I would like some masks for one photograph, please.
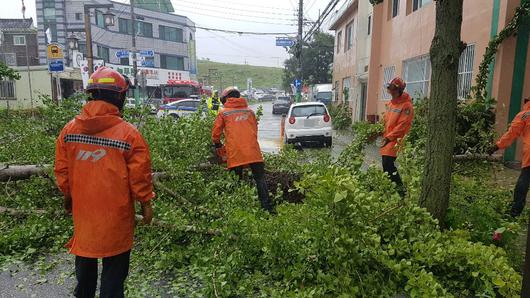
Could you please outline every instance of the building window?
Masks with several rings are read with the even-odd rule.
[[[429,85],[431,73],[431,65],[430,60],[428,56],[422,56],[422,57],[411,59],[404,62],[404,79],[407,84],[407,90],[410,95],[414,98],[423,98],[428,96],[429,89]]]
[[[55,0],[43,0],[43,7],[46,8],[55,8]]]
[[[46,21],[45,19],[44,26],[45,33],[49,28],[51,35],[51,40],[47,40],[49,39],[46,37],[47,41],[47,43],[50,43],[54,41],[57,41],[57,23],[56,25],[55,21]]]
[[[119,18],[118,21],[119,32],[122,33],[126,34],[130,34],[132,33],[132,29],[131,20],[126,19],[122,18]]]
[[[343,86],[343,91],[342,89],[343,97],[343,102],[345,103],[350,101],[351,95],[351,78],[349,77],[343,78],[343,82],[342,80]]]
[[[45,8],[43,11],[43,16],[44,20],[48,20],[55,21],[56,17],[56,12],[55,8]]]
[[[415,11],[424,6],[432,2],[432,0],[413,0],[413,11]]]
[[[338,101],[339,99],[340,90],[339,89],[339,81],[335,81],[335,92],[334,90],[335,97],[335,101]]]
[[[96,11],[96,26],[97,26],[101,28],[105,28],[105,19],[103,13],[99,11]]]
[[[81,21],[82,19],[82,15],[83,17],[82,13],[75,13],[75,18],[77,21]]]
[[[103,60],[106,62],[104,63],[109,63],[110,59],[109,48],[100,46],[98,44],[97,49],[98,57]]]
[[[137,22],[137,36],[153,38],[153,28],[151,23],[141,22]]]
[[[349,50],[352,48],[353,44],[353,21],[347,25],[346,30],[345,51]]]
[[[382,90],[381,95],[382,93],[382,98],[386,100],[390,100],[392,98],[391,97],[388,93],[385,85],[391,81],[395,76],[395,66],[389,66],[384,68],[383,83]]]
[[[14,100],[16,99],[15,92],[15,88],[16,84],[15,81],[9,80],[3,81],[5,80],[0,80],[0,99],[3,100]]]
[[[398,0],[392,0],[391,7],[391,12],[392,18],[396,17],[399,13],[399,7],[400,1]]]
[[[369,15],[368,18],[367,33],[367,35],[371,35],[372,18],[372,15]]]
[[[472,84],[473,71],[474,63],[475,45],[468,45],[461,55],[459,63],[458,76],[458,99],[464,99],[468,97],[470,93]]]
[[[22,46],[26,45],[26,40],[25,36],[22,36],[16,35],[14,36],[13,37],[13,44],[16,46]]]
[[[164,55],[160,55],[161,67],[161,68],[175,70],[184,70],[184,58],[182,57]]]
[[[120,58],[120,65],[130,65],[129,62],[129,57],[125,57],[127,58]]]
[[[183,30],[178,28],[169,27],[160,25],[159,28],[159,38],[163,40],[177,42],[183,42]]]
[[[340,31],[337,35],[337,53],[340,53],[342,41],[342,31]]]

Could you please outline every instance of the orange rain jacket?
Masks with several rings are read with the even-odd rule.
[[[254,163],[263,162],[263,158],[258,141],[258,129],[256,117],[254,113],[248,106],[247,101],[243,98],[228,98],[226,102],[216,118],[212,132],[212,139],[215,144],[221,144],[221,137],[224,133],[227,158],[227,166],[229,169]]]
[[[66,246],[70,248],[70,253],[83,257],[96,258],[111,257],[132,249],[135,223],[135,214],[134,201],[146,202],[154,198],[149,148],[141,135],[134,126],[121,119],[119,110],[113,105],[100,100],[87,103],[80,114],[63,128],[56,142],[56,151],[55,172],[57,183],[64,195],[72,198],[72,210],[74,229],[73,237]]]
[[[414,112],[412,101],[408,93],[404,92],[399,98],[393,99],[386,104],[386,111],[384,118],[385,130],[383,136],[391,141],[384,147],[380,149],[381,155],[388,156],[397,157],[398,145],[399,140],[404,138],[411,128]]]
[[[523,156],[522,167],[530,167],[530,102],[527,102],[523,107],[522,111],[518,114],[516,116],[511,123],[509,130],[503,135],[497,143],[498,149],[504,149],[510,146],[516,139],[522,135],[523,147]]]

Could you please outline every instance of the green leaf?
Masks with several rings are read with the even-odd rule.
[[[342,192],[338,192],[335,194],[334,203],[337,203],[343,200],[347,197],[347,192],[345,191],[340,191]]]

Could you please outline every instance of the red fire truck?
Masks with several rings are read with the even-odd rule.
[[[199,99],[202,95],[211,96],[211,91],[207,90],[203,88],[202,84],[195,81],[187,80],[168,80],[167,84],[161,85],[161,87],[163,102],[165,104],[185,99]]]

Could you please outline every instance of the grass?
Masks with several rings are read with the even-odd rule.
[[[222,85],[223,88],[234,85],[243,90],[247,88],[247,79],[252,78],[254,88],[269,88],[274,87],[279,88],[282,84],[282,75],[283,69],[281,68],[246,65],[222,63],[206,60],[199,60],[198,65],[198,77],[203,80],[209,73],[209,69],[216,69],[219,74],[220,72],[222,81],[220,81],[218,76],[212,79],[212,83],[218,88]]]

